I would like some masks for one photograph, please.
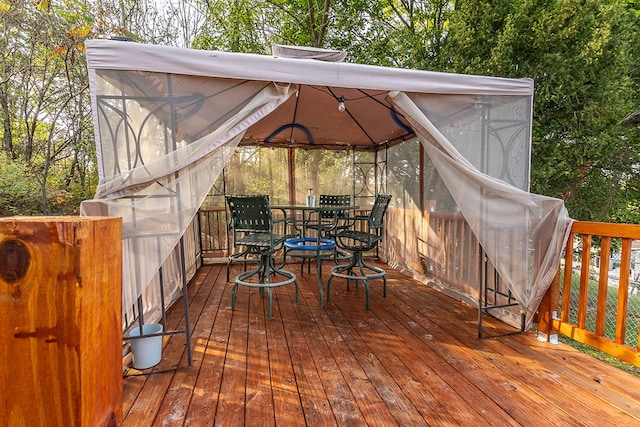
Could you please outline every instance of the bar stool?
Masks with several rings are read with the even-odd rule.
[[[345,265],[339,265],[332,267],[327,286],[327,302],[330,298],[331,281],[336,277],[347,279],[347,291],[351,280],[356,280],[356,285],[360,281],[364,282],[366,303],[366,309],[370,310],[369,295],[369,279],[383,278],[383,294],[386,298],[386,271],[381,268],[365,263],[362,254],[375,248],[382,239],[384,216],[391,199],[392,195],[377,195],[373,206],[368,216],[357,216],[348,218],[346,228],[339,230],[334,236],[337,246],[352,253],[351,262]]]

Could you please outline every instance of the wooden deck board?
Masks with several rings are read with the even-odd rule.
[[[526,366],[519,366],[507,362],[500,342],[506,338],[480,339],[475,338],[476,327],[467,327],[468,334],[463,334],[454,339],[451,332],[457,332],[459,325],[451,320],[439,321],[449,313],[445,307],[418,300],[410,302],[416,305],[415,309],[424,310],[423,304],[427,305],[431,319],[431,331],[435,342],[451,341],[445,346],[434,346],[435,351],[455,368],[516,421],[521,424],[537,418],[542,424],[571,425],[577,424],[573,418],[562,411],[556,411],[554,406],[547,401],[541,393],[549,392],[549,389],[538,388],[527,379],[517,377],[519,372],[530,373],[532,361],[526,361]]]
[[[339,295],[332,300],[332,304],[339,304],[339,310],[334,310],[330,307],[327,308],[339,331],[369,380],[378,392],[379,398],[385,403],[398,425],[419,425],[424,424],[425,420],[420,413],[419,407],[416,403],[431,400],[432,396],[424,397],[429,393],[415,381],[402,361],[397,358],[390,350],[394,337],[387,337],[381,342],[369,326],[368,322],[375,317],[374,311],[366,312],[363,303],[364,299],[363,292],[353,291],[357,294],[361,294],[358,301]],[[431,414],[446,416],[435,411]]]
[[[184,369],[199,369],[188,408],[185,417],[185,425],[207,425],[207,420],[213,420],[219,400],[223,369],[226,358],[232,317],[230,311],[225,305],[227,300],[224,296],[230,292],[230,287],[226,285],[223,271],[216,276],[217,285],[213,287],[213,297],[208,300],[207,311],[211,312],[207,317],[212,316],[215,320],[213,324],[209,324],[210,332],[192,336],[192,341],[195,349],[194,354],[198,354],[199,366]],[[200,295],[195,295],[193,299],[197,299]]]
[[[388,408],[379,397],[378,392],[368,377],[366,372],[354,356],[353,352],[337,325],[336,320],[329,318],[328,312],[320,311],[317,320],[317,331],[327,344],[341,376],[344,385],[348,387],[353,398],[354,407],[353,411],[361,415],[365,423],[361,422],[355,425],[376,424],[384,425],[393,422],[394,418]],[[318,293],[310,293],[308,297],[305,293],[305,299],[310,306],[314,307],[318,305]],[[344,414],[351,417],[355,418],[357,414]],[[310,330],[311,335],[314,332]]]
[[[193,357],[193,365],[187,368],[184,336],[172,336],[166,340],[162,362],[153,370],[165,372],[142,376],[126,376],[124,382],[125,426],[232,425],[473,425],[602,425],[603,420],[612,425],[640,425],[640,379],[565,346],[539,342],[532,333],[482,339],[477,339],[477,311],[389,268],[387,298],[383,298],[380,283],[371,282],[371,311],[365,311],[363,287],[347,289],[345,283],[337,279],[332,283],[331,300],[320,309],[315,274],[300,276],[297,264],[290,267],[299,275],[300,301],[296,304],[293,284],[273,290],[273,319],[267,320],[267,300],[255,289],[239,287],[236,311],[231,311],[230,284],[226,283],[224,265],[201,267],[189,288]],[[180,327],[183,321],[181,302],[167,316],[171,327]],[[483,325],[490,333],[505,331],[501,323],[486,317]],[[235,265],[231,276],[240,270]]]
[[[342,425],[364,425],[364,419],[349,386],[345,380],[339,365],[339,359],[335,358],[332,351],[334,345],[333,340],[327,340],[322,331],[327,328],[323,316],[316,317],[312,314],[318,304],[318,296],[309,292],[303,292],[302,297],[300,311],[303,320],[301,331],[309,349],[307,357],[299,362],[303,365],[313,365],[318,373],[318,377],[321,382],[331,410],[331,414],[329,418],[333,418],[333,422]],[[327,425],[329,420],[327,419],[324,424]]]
[[[298,426],[304,426],[304,415],[296,382],[296,378],[293,366],[293,361],[286,338],[284,321],[270,321],[265,324],[269,349],[268,353],[275,414],[275,425]],[[294,309],[288,300],[281,310],[277,297],[274,301],[274,315],[284,319],[292,316]],[[289,307],[288,313],[284,313],[284,307]]]
[[[457,393],[456,388],[450,386],[445,379],[451,377],[452,371],[442,371],[441,367],[448,367],[448,364],[426,346],[422,338],[429,340],[433,338],[427,331],[420,331],[422,337],[415,335],[394,316],[403,314],[395,312],[395,306],[387,305],[381,315],[372,318],[370,325],[374,328],[372,341],[379,340],[378,346],[382,347],[386,344],[394,353],[392,361],[397,364],[404,363],[410,371],[404,375],[398,375],[399,378],[405,378],[405,382],[414,385],[419,384],[424,390],[422,395],[411,395],[413,400],[423,403],[419,407],[424,418],[431,424],[437,424],[462,425],[470,423],[477,425],[488,425],[493,424],[482,420],[480,413],[476,412],[477,401],[473,399],[470,403]],[[405,317],[407,323],[414,322]],[[501,414],[495,410],[494,421],[496,415]],[[483,402],[484,407],[489,402]],[[380,309],[376,308],[374,312]]]

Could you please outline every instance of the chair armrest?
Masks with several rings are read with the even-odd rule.
[[[286,217],[282,218],[274,219],[272,221],[273,224],[284,223],[293,223],[294,219],[293,217]]]
[[[344,224],[339,228],[348,228],[353,227],[358,223],[366,223],[368,227],[370,223],[370,218],[367,216],[352,216],[344,219]]]
[[[283,227],[283,233],[289,237],[298,235],[298,231],[296,225],[296,218],[288,216],[290,217],[286,217],[275,219],[273,219],[271,225],[271,229],[274,230],[277,224],[285,224],[281,227]],[[289,232],[292,228],[296,232]]]

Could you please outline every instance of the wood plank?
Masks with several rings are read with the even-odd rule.
[[[428,361],[428,365],[424,372],[424,380],[434,392],[441,386],[440,399],[447,403],[447,410],[457,419],[463,420],[470,415],[476,414],[477,419],[474,423],[482,424],[482,419],[489,419],[503,425],[509,425],[513,423],[511,417],[506,416],[496,405],[464,378],[444,359],[437,353],[431,349],[431,345],[438,345],[428,326],[424,327],[412,317],[406,315],[393,304],[389,305],[388,301],[394,291],[394,279],[389,279],[389,297],[383,300],[380,295],[372,297],[377,310],[387,310],[388,316],[384,316],[384,323],[388,325],[395,325],[393,333],[407,340],[406,347],[414,350],[414,355],[408,359],[417,359]],[[404,293],[405,289],[400,287],[398,291]],[[413,294],[407,298],[416,298]]]
[[[269,365],[269,351],[267,338],[265,330],[268,313],[268,299],[266,289],[263,297],[258,293],[251,293],[248,315],[250,321],[248,326],[247,361],[247,378],[245,388],[245,418],[249,423],[253,420],[259,420],[262,426],[275,425],[275,416]],[[281,322],[281,319],[273,318],[272,322]],[[267,306],[266,312],[263,306]],[[277,299],[272,296],[272,300]]]
[[[267,337],[270,378],[272,387],[275,421],[275,425],[296,427],[305,425],[303,408],[298,391],[293,364],[286,338],[285,330],[295,319],[295,313],[296,307],[290,302],[295,300],[295,296],[287,298],[282,296],[285,292],[277,292],[273,305],[274,318],[280,321],[266,321],[265,328]],[[292,286],[286,286],[290,293],[295,292]]]
[[[492,424],[508,425],[513,424],[512,418],[508,417],[489,399],[479,401],[479,397],[485,397],[473,385],[465,381],[465,384],[456,383],[450,386],[445,380],[456,375],[446,361],[429,348],[434,338],[427,329],[422,329],[417,333],[412,332],[420,326],[396,310],[394,305],[390,305],[380,296],[373,296],[373,302],[375,309],[371,311],[380,314],[368,322],[374,330],[374,336],[386,338],[380,343],[381,347],[389,340],[399,340],[398,344],[391,347],[397,358],[405,363],[410,370],[411,377],[427,388],[432,396],[431,405],[420,408],[429,423],[438,423],[447,422],[452,425],[465,425],[471,423],[478,425],[486,425],[484,419],[490,419]],[[389,282],[389,299],[393,290],[393,278]],[[440,420],[443,416],[447,413],[447,418]]]
[[[295,305],[295,316],[287,324],[285,330],[285,336],[288,343],[295,376],[304,413],[306,425],[320,425],[325,426],[336,425],[336,421],[317,367],[314,360],[318,342],[314,342],[311,347],[305,339],[304,328],[315,328],[313,319],[308,311],[304,310],[304,305],[296,305],[294,296],[289,298],[289,304]],[[301,298],[305,298],[304,296],[309,290],[308,281],[301,278],[299,282],[301,286]]]
[[[122,236],[121,219],[102,217],[12,217],[0,219],[0,378],[0,426],[31,425],[99,426],[118,425],[122,422],[121,292]]]
[[[572,224],[571,232],[575,234],[586,234],[602,236],[628,238],[636,240],[640,240],[640,227],[636,224],[622,224],[584,221],[577,221]]]
[[[143,400],[139,403],[126,403],[124,407],[152,406],[156,425],[178,425],[183,408],[185,425],[237,424],[294,425],[532,425],[590,425],[601,418],[614,425],[635,425],[640,423],[640,380],[572,349],[566,351],[560,346],[538,342],[531,333],[487,339],[477,339],[477,310],[389,269],[388,297],[383,299],[380,284],[371,283],[371,311],[365,311],[363,286],[346,291],[344,283],[332,283],[331,302],[320,309],[315,274],[301,276],[301,300],[296,306],[293,285],[275,289],[273,319],[266,321],[267,301],[254,289],[240,288],[236,312],[231,311],[229,285],[224,282],[224,265],[208,267],[212,272],[199,280],[201,289],[190,306],[197,340],[193,367],[179,369],[167,383],[148,377],[141,386],[139,378],[125,378],[126,398]],[[483,323],[490,334],[514,330],[487,316]],[[135,411],[124,420],[128,426],[138,417]],[[179,338],[166,345],[178,348]],[[152,403],[151,395],[166,402]],[[148,387],[161,389],[152,393],[144,390]],[[326,262],[325,281],[331,264]],[[298,273],[298,264],[290,266]]]
[[[301,303],[298,307],[299,318],[303,319],[303,335],[309,347],[314,348],[313,355],[313,360],[328,398],[336,422],[340,425],[362,425],[366,423],[355,398],[345,379],[338,363],[331,350],[332,342],[326,340],[323,334],[319,334],[325,327],[326,317],[322,311],[318,310],[319,302],[319,293],[311,292],[311,287],[317,289],[315,275],[307,275],[300,280],[306,281],[305,291],[301,293]]]
[[[610,251],[611,247],[611,237],[604,236],[601,240],[600,265],[600,270],[598,282],[597,300],[596,319],[595,333],[600,336],[604,336],[606,324],[607,310],[607,296],[609,285],[609,261],[611,257]],[[627,277],[629,275],[627,271]]]
[[[626,337],[627,323],[629,315],[628,309],[629,297],[629,284],[631,269],[631,258],[632,240],[624,238],[621,247],[622,253],[620,267],[620,277],[618,287],[616,321],[615,344],[626,345]],[[608,348],[604,348],[605,352]]]
[[[395,423],[393,416],[380,397],[375,387],[368,378],[367,374],[356,360],[353,353],[336,327],[334,320],[330,318],[327,312],[320,310],[317,319],[316,328],[326,342],[342,376],[343,380],[349,387],[354,400],[359,405],[359,411],[367,424],[391,425]],[[303,293],[304,298],[310,307],[318,303],[319,293],[315,291],[318,287],[314,282],[310,285],[315,292]],[[338,414],[336,419],[345,419],[344,415]]]
[[[584,415],[584,404],[588,405],[588,395],[581,395],[587,402],[578,397],[574,400],[569,400],[558,406],[555,401],[548,400],[542,391],[551,389],[560,391],[569,396],[575,394],[575,390],[570,385],[554,377],[554,382],[540,372],[540,367],[531,360],[523,358],[519,355],[515,355],[510,359],[509,348],[498,343],[497,339],[488,339],[484,340],[474,339],[461,334],[461,348],[467,348],[471,350],[467,352],[456,352],[454,357],[458,357],[462,366],[467,363],[471,363],[484,374],[476,379],[481,382],[491,379],[492,383],[484,384],[485,392],[506,409],[512,407],[511,412],[518,421],[522,423],[533,417],[545,419],[550,425],[559,421],[568,425],[582,425],[589,424],[593,419],[594,414],[598,419],[607,414],[599,414],[599,409],[591,408],[590,415]],[[447,312],[440,306],[431,306],[434,316],[442,316]],[[448,322],[438,322],[438,328],[444,329],[457,326]],[[540,405],[545,408],[545,413],[536,415],[535,405]],[[524,369],[512,369],[516,362],[522,365]],[[524,401],[528,402],[527,406],[519,404]],[[506,388],[498,386],[501,382]],[[524,418],[519,417],[524,414]]]
[[[554,344],[532,340],[531,336],[521,335],[509,340],[506,345],[515,348],[526,357],[535,360],[545,360],[545,369],[552,371],[550,375],[557,375],[574,382],[580,391],[575,394],[590,393],[602,401],[597,405],[604,408],[609,407],[617,408],[626,414],[621,417],[631,417],[631,424],[640,425],[640,390],[638,386],[638,378],[608,364],[602,362],[576,349],[564,344]],[[591,375],[584,374],[591,371]],[[609,411],[607,417],[611,416]]]
[[[344,316],[343,312],[339,310],[332,311],[328,303],[326,309],[334,320],[335,325],[363,370],[367,373],[367,377],[377,391],[379,396],[386,404],[398,425],[420,425],[425,424],[425,420],[421,415],[412,401],[405,396],[400,387],[394,380],[395,370],[388,371],[383,360],[385,355],[380,355],[375,351],[380,349],[373,349],[369,347],[366,339],[361,336],[360,331],[366,323],[363,317],[367,315],[364,305],[364,290],[351,286],[352,292],[346,291],[346,286],[341,283],[345,291],[335,296],[337,285],[335,280],[332,284],[332,300],[341,298],[341,302],[352,308],[348,319]],[[355,299],[356,294],[360,294]]]
[[[582,329],[586,328],[587,318],[586,320],[588,301],[590,260],[592,243],[592,235],[583,235],[580,276],[580,282],[578,302],[578,315],[577,326]]]
[[[215,425],[221,426],[239,424],[244,424],[245,418],[244,406],[246,397],[245,390],[247,372],[246,368],[247,358],[249,314],[248,307],[251,294],[258,294],[258,289],[240,286],[237,297],[235,310],[232,315],[228,341],[222,374],[222,380],[215,415]]]
[[[202,354],[202,361],[185,418],[185,425],[199,426],[212,424],[218,406],[224,365],[229,347],[232,315],[230,299],[230,284],[226,283],[226,271],[224,266],[214,266],[220,269],[213,288],[215,296],[219,296],[219,302],[212,298],[213,306],[211,307],[216,313],[214,323],[202,326],[211,328],[210,335],[202,335],[202,340],[197,340],[195,344],[195,352]]]
[[[415,357],[416,351],[420,353],[419,349],[408,347],[406,342],[379,319],[375,310],[365,313],[363,308],[358,309],[356,305],[356,309],[362,317],[357,317],[357,324],[351,324],[360,336],[378,357],[383,365],[403,392],[413,403],[420,414],[429,425],[438,424],[444,424],[453,425],[458,424],[448,412],[444,404],[448,399],[440,401],[427,386],[425,371],[427,367],[420,358]],[[353,319],[353,307],[338,296],[336,306],[342,316],[346,316],[347,312]]]
[[[538,404],[543,400],[526,388],[522,389],[518,384],[508,377],[508,373],[495,370],[492,362],[484,358],[482,351],[478,352],[474,351],[474,347],[483,341],[474,337],[477,343],[463,342],[452,337],[447,329],[452,323],[462,330],[459,336],[475,337],[477,331],[475,323],[465,322],[457,318],[462,312],[448,309],[441,301],[427,299],[417,291],[409,294],[400,292],[398,300],[390,300],[398,312],[407,313],[413,321],[409,324],[412,329],[418,329],[417,334],[428,334],[431,338],[428,344],[433,351],[476,388],[518,422],[526,424],[527,420],[538,419],[543,425],[546,414],[538,415],[538,409],[532,406],[518,409],[518,400],[531,399]],[[548,416],[547,423],[552,423],[554,415]],[[421,330],[421,325],[428,325],[428,331]],[[555,420],[563,421],[561,417]]]
[[[189,289],[189,294],[192,300],[189,306],[189,314],[192,327],[191,339],[192,347],[192,367],[177,369],[155,418],[154,425],[171,426],[182,426],[188,410],[192,395],[195,391],[195,385],[202,366],[204,355],[202,343],[207,342],[210,338],[211,326],[215,321],[224,286],[213,287],[220,275],[222,270],[205,267],[199,271],[192,281],[192,285]],[[180,366],[187,366],[185,343],[183,339],[178,340],[172,339],[168,345],[182,346],[183,350],[180,360]],[[179,327],[183,327],[182,323]]]

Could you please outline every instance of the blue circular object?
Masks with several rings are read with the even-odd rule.
[[[334,240],[331,239],[321,238],[318,245],[318,239],[309,237],[307,238],[300,238],[288,239],[284,244],[286,248],[290,250],[313,251],[317,251],[330,250],[336,248],[336,244]]]

